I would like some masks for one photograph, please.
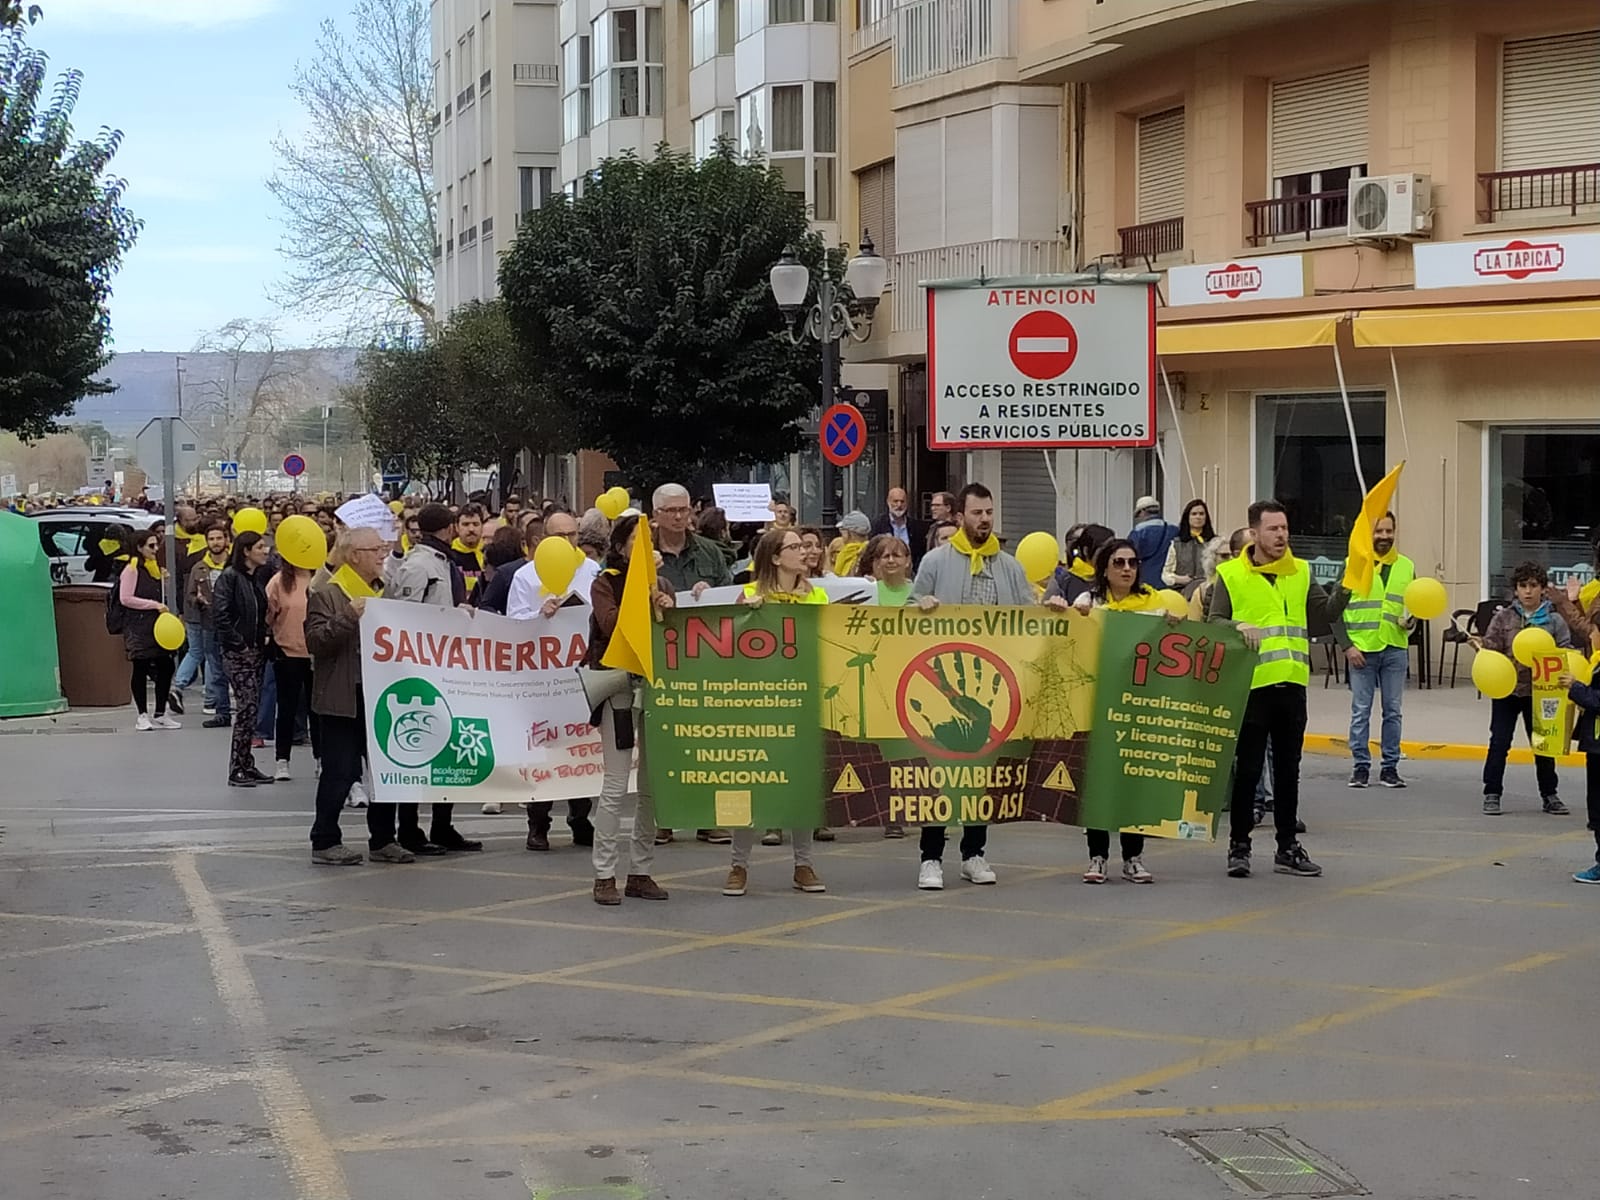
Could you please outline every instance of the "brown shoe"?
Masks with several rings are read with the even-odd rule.
[[[624,893],[627,897],[650,900],[667,900],[669,893],[655,882],[651,876],[629,874],[627,878]]]
[[[730,870],[722,892],[724,896],[738,897],[746,895],[747,885],[747,869],[740,866],[734,866]]]
[[[826,891],[826,887],[811,866],[797,866],[794,871],[793,878],[793,886],[795,890],[810,893],[822,893]]]
[[[617,906],[621,904],[621,897],[618,892],[614,877],[605,879],[596,879],[593,886],[593,898],[595,903],[602,906]]]
[[[836,834],[830,827],[819,827],[814,830],[814,840],[822,842],[832,842],[836,840]]]
[[[723,845],[732,843],[732,835],[728,830],[717,828],[697,830],[697,840],[711,844]]]
[[[674,841],[674,832],[670,829],[657,828],[654,841],[654,845],[663,845],[668,844]]]
[[[540,832],[530,832],[526,839],[526,849],[530,851],[550,851],[550,845],[547,834]]]

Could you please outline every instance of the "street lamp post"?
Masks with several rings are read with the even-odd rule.
[[[862,343],[869,338],[874,315],[886,282],[887,263],[877,255],[868,230],[863,229],[861,246],[847,264],[843,279],[846,291],[842,296],[829,268],[826,256],[817,282],[815,303],[807,310],[804,306],[810,291],[810,272],[788,250],[769,272],[769,282],[774,298],[787,320],[787,335],[795,346],[809,339],[819,343],[821,351],[821,407],[824,411],[833,401],[836,386],[835,357],[845,338]],[[832,526],[839,518],[834,499],[835,466],[824,457],[822,464],[822,523]]]

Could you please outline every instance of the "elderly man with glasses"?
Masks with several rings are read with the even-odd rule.
[[[677,592],[691,592],[697,599],[707,588],[732,585],[732,578],[728,564],[717,543],[689,530],[692,508],[689,491],[682,484],[668,483],[656,488],[652,498],[651,528],[655,547],[661,559],[658,575]],[[698,840],[718,844],[731,844],[732,835],[724,829],[702,829],[697,831]],[[657,829],[656,844],[664,844],[673,840],[673,830]]]

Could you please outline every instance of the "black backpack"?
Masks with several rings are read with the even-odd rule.
[[[106,626],[108,634],[121,635],[125,632],[127,616],[127,611],[120,599],[120,572],[119,578],[114,579],[108,590],[106,601]]]

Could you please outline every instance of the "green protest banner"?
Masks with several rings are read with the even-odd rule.
[[[1086,828],[1135,828],[1158,837],[1213,837],[1213,815],[1227,810],[1235,745],[1256,659],[1233,628],[1187,621],[1174,626],[1160,619],[1129,613],[1105,613],[1101,666],[1088,752],[1088,773],[1079,817]]]
[[[756,609],[732,607],[669,611],[653,631],[656,678],[647,695],[645,721],[649,778],[654,791],[658,824],[680,828],[751,827],[810,828],[820,823],[823,781],[818,729],[817,612],[812,606],[772,604]]]

